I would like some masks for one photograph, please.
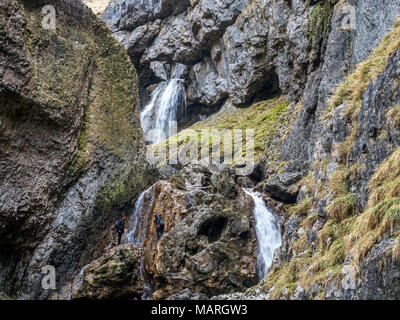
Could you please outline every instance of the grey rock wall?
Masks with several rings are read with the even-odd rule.
[[[54,292],[41,289],[41,268],[46,265],[55,266],[58,286],[69,282],[83,266],[101,254],[110,241],[110,229],[116,217],[129,208],[146,183],[145,178],[144,142],[139,123],[137,85],[137,75],[123,47],[113,38],[103,22],[96,18],[79,0],[51,1],[26,1],[0,0],[1,56],[0,61],[0,290],[13,297],[45,298]],[[55,31],[41,29],[42,6],[52,4],[57,8],[59,28]],[[118,130],[109,120],[119,122]]]

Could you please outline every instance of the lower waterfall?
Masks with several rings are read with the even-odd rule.
[[[272,263],[275,250],[281,246],[282,242],[280,229],[276,218],[272,212],[267,208],[261,194],[257,193],[250,189],[243,189],[246,193],[254,199],[254,215],[256,222],[256,232],[259,246],[258,259],[258,275],[260,279],[263,279],[267,273]]]

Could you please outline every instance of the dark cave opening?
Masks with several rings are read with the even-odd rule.
[[[272,97],[280,93],[279,80],[278,74],[273,70],[269,71],[265,76],[264,82],[260,85],[258,89],[256,89],[251,99],[251,104],[270,99]]]
[[[211,243],[217,241],[221,236],[227,225],[228,221],[227,217],[221,216],[215,216],[217,217],[212,217],[208,219],[201,224],[199,228],[198,235],[203,235],[208,237],[208,241]]]

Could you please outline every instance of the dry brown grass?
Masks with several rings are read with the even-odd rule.
[[[300,216],[307,216],[307,215],[309,211],[312,207],[312,199],[310,198],[306,198],[301,201],[301,202],[294,206],[293,206],[289,209],[289,213],[292,214],[296,214]]]
[[[340,145],[340,154],[342,163],[346,162],[347,156],[352,150],[357,139],[358,122],[357,119],[362,103],[362,98],[371,81],[376,81],[377,77],[384,71],[387,65],[387,61],[390,56],[400,48],[400,18],[395,22],[393,30],[385,36],[378,47],[372,52],[368,59],[358,65],[354,71],[346,78],[346,80],[337,87],[334,94],[328,102],[327,114],[325,118],[332,117],[334,109],[346,102],[346,114],[352,122],[352,129],[345,142]],[[398,116],[399,111],[393,108],[392,114],[396,119],[400,119]]]
[[[282,298],[282,292],[291,293],[299,283],[304,288],[310,288],[311,284],[316,282],[324,285],[329,279],[341,279],[344,260],[348,256],[352,257],[356,269],[360,262],[370,251],[373,245],[387,235],[397,240],[392,249],[392,258],[400,260],[400,148],[379,167],[369,183],[370,195],[366,210],[359,215],[355,215],[356,211],[355,196],[350,191],[348,182],[355,179],[366,168],[358,162],[346,168],[347,157],[354,146],[358,127],[357,118],[362,101],[362,97],[370,82],[375,80],[386,67],[388,57],[400,47],[400,19],[392,31],[383,40],[380,45],[365,62],[361,63],[356,69],[337,89],[330,102],[331,110],[346,102],[347,106],[347,114],[353,125],[352,130],[345,142],[340,145],[339,150],[342,165],[332,174],[328,181],[324,181],[322,187],[335,198],[327,207],[327,213],[330,218],[318,234],[318,245],[312,252],[307,242],[307,236],[304,232],[293,245],[295,255],[290,262],[286,263],[279,269],[273,270],[263,285],[264,290],[274,289],[270,293],[271,298]],[[310,205],[314,200],[306,198],[304,202],[290,209],[302,216],[311,211]],[[400,107],[395,107],[388,111],[387,117],[392,119],[396,125],[400,124]],[[313,175],[304,181],[308,192],[315,196],[316,186]],[[315,215],[309,214],[303,221],[302,227],[309,229],[315,220]],[[323,171],[323,163],[315,163],[315,167],[311,167],[313,172]]]
[[[378,76],[381,73],[385,70],[389,56],[395,52],[400,46],[400,18],[395,23],[394,27],[391,32],[386,35],[379,45],[364,62],[360,63],[354,71],[347,78],[342,84],[338,86],[329,104],[330,110],[332,110],[347,101],[348,105],[347,114],[352,116],[353,121],[358,113],[357,111],[361,105],[362,97],[368,86],[370,81],[374,81]]]
[[[348,217],[352,216],[356,211],[356,200],[354,196],[351,192],[350,192],[345,195],[340,197],[335,198],[327,208],[329,218],[331,219],[335,219],[339,221],[343,220]]]
[[[395,126],[397,127],[400,126],[400,106],[396,106],[389,109],[386,115],[387,119]]]
[[[370,195],[366,211],[358,217],[350,233],[347,238],[347,250],[354,249],[355,261],[357,263],[364,258],[374,244],[378,242],[382,237],[388,233],[394,235],[397,231],[400,220],[400,147],[390,156],[388,160],[381,164],[374,175],[369,182]],[[399,242],[400,238],[397,238],[397,242],[393,250],[394,257],[399,257]]]
[[[347,181],[349,176],[349,172],[345,166],[341,166],[333,172],[328,182],[328,191],[334,196],[341,196],[347,193],[348,191],[348,183]]]

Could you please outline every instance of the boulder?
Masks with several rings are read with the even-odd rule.
[[[77,276],[72,283],[73,290],[71,294],[71,299],[139,299],[143,293],[145,288],[145,283],[143,277],[140,273],[141,257],[142,253],[141,249],[130,244],[124,244],[111,249],[104,255],[91,263],[82,270],[80,275]]]
[[[156,194],[153,205],[153,211],[158,212],[162,215],[165,222],[165,229],[163,237],[158,242],[155,230],[154,220],[150,218],[144,243],[145,257],[145,270],[154,291],[153,298],[164,299],[192,298],[194,294],[199,293],[208,297],[218,294],[245,290],[257,282],[256,268],[257,242],[252,214],[252,200],[236,184],[234,178],[234,172],[224,168],[189,165],[183,169],[168,181],[158,182],[156,186]]]
[[[282,173],[275,176],[271,178],[266,180],[264,186],[264,191],[266,192],[274,199],[284,203],[291,204],[295,203],[297,199],[297,196],[299,192],[299,188],[296,184],[301,178],[301,173]]]

